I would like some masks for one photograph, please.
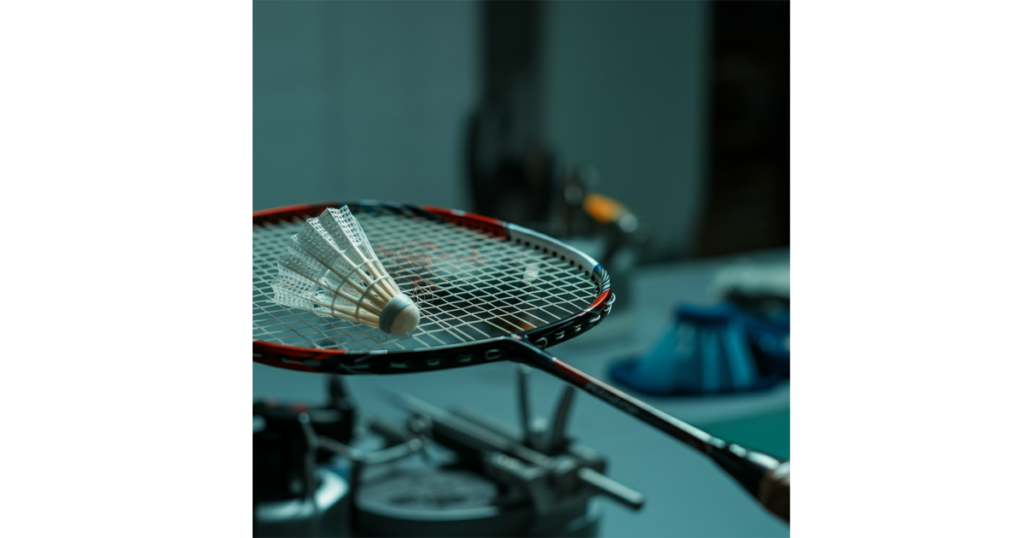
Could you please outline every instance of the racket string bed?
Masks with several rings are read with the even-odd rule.
[[[374,328],[343,320],[321,318],[314,313],[283,307],[273,302],[274,292],[270,285],[279,271],[275,261],[288,251],[292,236],[300,233],[304,222],[300,219],[254,228],[254,287],[253,296],[254,340],[319,349],[370,350],[408,350],[471,342],[546,325],[576,313],[591,303],[597,295],[595,286],[586,273],[567,262],[532,249],[526,249],[486,233],[420,217],[372,213],[358,217],[365,234],[363,244],[374,244],[382,264],[402,291],[411,297],[421,309],[421,324],[411,336],[401,338],[386,334]]]

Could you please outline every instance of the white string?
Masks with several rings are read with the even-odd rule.
[[[277,260],[287,249],[289,238],[300,230],[304,220],[296,218],[293,222],[253,227],[253,339],[294,346],[324,349],[366,350],[375,349],[407,350],[470,342],[550,324],[579,312],[597,297],[597,288],[587,272],[552,255],[449,223],[437,222],[419,217],[374,213],[357,213],[356,217],[384,267],[402,290],[420,307],[421,322],[411,336],[395,337],[370,326],[332,318],[323,318],[311,312],[282,306],[272,301],[273,293],[270,285],[277,273]]]

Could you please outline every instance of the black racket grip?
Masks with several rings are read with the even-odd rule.
[[[761,453],[747,450],[740,446],[722,443],[722,446],[714,445],[708,450],[708,455],[747,491],[757,499],[761,499],[761,488],[766,478],[782,464],[779,460]]]

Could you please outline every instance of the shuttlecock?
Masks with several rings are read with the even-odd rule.
[[[272,283],[275,294],[274,301],[285,306],[311,311],[321,316],[337,318],[377,327],[384,332],[399,336],[407,336],[416,329],[420,317],[419,308],[407,295],[403,294],[381,264],[360,225],[347,207],[339,209],[328,208],[319,217],[308,220],[298,234],[291,237],[288,250],[279,260],[279,274]]]

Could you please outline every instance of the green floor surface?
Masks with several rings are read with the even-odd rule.
[[[731,420],[694,425],[721,439],[736,443],[752,450],[759,451],[784,461],[790,459],[790,409],[783,410]]]

